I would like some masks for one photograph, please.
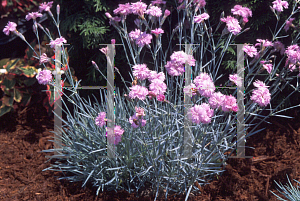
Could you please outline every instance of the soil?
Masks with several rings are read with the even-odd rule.
[[[59,201],[66,200],[71,201],[79,200],[94,201],[106,200],[110,201],[127,200],[154,200],[154,197],[148,197],[144,196],[137,198],[134,193],[130,194],[125,191],[115,192],[100,192],[99,196],[95,196],[95,190],[89,184],[85,189],[81,188],[82,182],[71,183],[65,180],[58,180],[58,177],[63,176],[61,172],[41,171],[51,165],[45,156],[50,154],[41,153],[42,150],[51,149],[54,145],[49,141],[53,135],[54,124],[53,117],[48,117],[46,109],[37,104],[27,107],[18,107],[15,112],[6,114],[0,118],[0,200],[7,201],[14,200],[35,201],[39,200],[44,201]],[[202,194],[190,195],[189,200],[235,200],[233,201],[245,200],[274,201],[278,199],[268,190],[270,190],[284,198],[276,189],[277,187],[274,180],[286,184],[287,180],[286,173],[294,186],[296,183],[293,179],[300,181],[300,154],[299,150],[300,134],[300,115],[296,112],[289,116],[293,116],[296,118],[291,120],[278,118],[270,118],[269,120],[273,125],[263,124],[259,128],[268,127],[265,130],[252,136],[247,140],[246,145],[256,149],[246,149],[246,156],[254,156],[254,158],[232,158],[228,160],[228,164],[224,173],[209,184],[199,187]],[[172,195],[166,200],[184,200],[185,195]],[[165,200],[161,198],[158,200]]]

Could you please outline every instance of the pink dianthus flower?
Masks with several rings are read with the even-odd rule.
[[[7,35],[11,34],[9,33],[11,32],[15,32],[16,30],[17,24],[13,22],[11,22],[9,21],[3,30],[3,32]]]
[[[136,78],[137,76],[137,79],[142,80],[144,80],[148,78],[150,73],[150,70],[148,69],[146,64],[138,64],[132,67],[133,68],[134,68],[133,74]]]
[[[106,117],[105,119],[106,113],[104,112],[100,112],[96,118],[95,120],[95,124],[100,127],[101,127],[105,125],[106,125]]]
[[[193,123],[200,124],[200,123],[207,124],[211,122],[211,117],[213,116],[214,112],[207,103],[203,103],[200,105],[196,105],[193,107],[189,109],[188,114],[188,119],[192,121]]]
[[[162,16],[162,12],[161,8],[160,8],[156,6],[152,6],[147,10],[144,12],[147,14],[155,17],[159,17]]]
[[[138,85],[135,85],[129,88],[132,90],[130,91],[129,96],[132,99],[137,98],[141,100],[145,100],[145,99],[148,94],[148,89],[146,87]]]
[[[273,7],[276,11],[281,12],[283,11],[283,6],[286,10],[287,9],[289,5],[287,1],[276,0],[271,3],[273,3]]]
[[[222,109],[224,112],[228,112],[232,111],[237,112],[238,110],[237,102],[236,98],[231,95],[227,96],[229,95],[225,95],[224,102],[223,100],[221,107],[222,105]]]
[[[248,56],[252,57],[257,55],[257,49],[254,47],[249,45],[245,45],[243,48],[243,50]]]
[[[40,71],[36,77],[36,80],[37,78],[39,84],[47,85],[52,79],[52,74],[50,70],[42,70],[41,73]]]
[[[40,13],[36,12],[32,12],[28,14],[27,14],[25,18],[28,22],[30,19],[36,20],[37,17],[41,17],[44,16]]]
[[[165,93],[167,88],[167,85],[162,81],[158,79],[154,79],[149,86],[149,89],[156,94],[156,95]]]
[[[152,39],[152,35],[150,34],[146,34],[146,32],[145,32],[141,34],[140,34],[138,38],[136,39],[136,43],[139,47],[143,47],[144,45],[148,45],[150,44]]]
[[[194,19],[195,23],[199,23],[203,22],[203,21],[208,19],[210,16],[206,13],[202,13],[204,14],[201,14],[197,16],[196,15]]]
[[[235,35],[237,35],[239,32],[240,34],[240,32],[242,28],[241,28],[237,19],[231,16],[227,16],[226,18],[221,18],[221,21],[226,22],[226,24],[228,31],[234,34]]]
[[[240,87],[242,86],[242,78],[240,77],[236,74],[231,74],[233,75],[229,75],[229,80],[236,84],[239,88]]]
[[[214,93],[213,93],[211,97],[209,99],[209,103],[211,107],[211,108],[216,109],[216,108],[218,109],[222,107],[222,103],[224,102],[225,96],[226,95],[224,95],[220,92],[216,92]]]

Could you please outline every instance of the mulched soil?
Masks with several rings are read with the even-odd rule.
[[[53,144],[49,141],[54,134],[49,131],[53,131],[54,122],[53,118],[47,116],[46,111],[40,104],[35,104],[27,108],[19,107],[16,112],[10,113],[0,117],[0,200],[7,201],[25,200],[32,201],[39,200],[43,201],[66,200],[83,200],[94,201],[107,200],[111,201],[124,200],[154,200],[154,197],[144,197],[137,198],[134,193],[130,194],[124,191],[120,192],[102,192],[97,198],[95,195],[95,189],[88,185],[85,189],[81,188],[82,182],[71,183],[67,181],[57,179],[63,173],[50,171],[41,171],[51,165],[44,156],[48,155],[40,151],[52,148]],[[228,160],[228,164],[225,168],[226,172],[207,185],[200,187],[202,194],[190,195],[189,200],[235,200],[233,201],[245,200],[274,201],[278,199],[268,190],[270,190],[284,198],[276,189],[275,180],[284,184],[287,182],[286,173],[294,186],[296,183],[293,179],[300,181],[300,154],[299,150],[300,134],[300,115],[296,113],[290,116],[297,117],[292,120],[277,118],[270,118],[269,120],[274,125],[262,124],[267,129],[253,136],[248,139],[246,145],[257,148],[254,150],[250,149],[246,149],[246,155],[256,157],[254,158],[240,159],[232,158]],[[168,196],[168,200],[184,200],[184,195]]]

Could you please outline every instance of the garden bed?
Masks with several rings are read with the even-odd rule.
[[[57,180],[58,176],[63,176],[61,172],[41,171],[51,165],[44,156],[48,155],[39,151],[52,148],[53,144],[49,141],[54,134],[49,131],[53,131],[54,123],[53,118],[47,116],[46,111],[40,104],[31,106],[27,108],[20,107],[13,113],[8,113],[0,118],[0,200],[28,200],[32,201],[37,200],[90,200],[155,200],[151,197],[145,198],[150,189],[145,189],[144,196],[137,199],[134,194],[130,194],[124,191],[120,192],[108,192],[100,193],[98,197],[95,196],[95,190],[89,184],[86,189],[81,188],[82,182],[73,183]],[[278,199],[268,190],[272,191],[278,195],[282,195],[276,189],[275,180],[284,184],[287,182],[286,173],[294,186],[295,184],[294,179],[300,181],[300,145],[300,115],[296,112],[288,114],[297,118],[292,120],[277,118],[270,118],[269,120],[274,125],[263,124],[259,127],[268,127],[265,130],[251,137],[247,140],[246,145],[257,148],[253,150],[246,148],[246,155],[256,157],[247,159],[237,159],[233,158],[229,159],[224,174],[214,181],[200,189],[202,193],[197,195],[190,194],[189,200],[199,200],[203,201],[208,200],[262,200],[274,201]],[[185,200],[183,195],[169,196],[167,200]]]

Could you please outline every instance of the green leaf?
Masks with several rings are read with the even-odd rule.
[[[18,89],[14,88],[14,100],[19,103],[20,103],[20,102],[22,99],[22,94]]]
[[[14,79],[10,80],[6,78],[3,80],[2,86],[3,85],[4,85],[6,89],[11,89],[15,86],[16,80]]]
[[[26,67],[21,67],[18,69],[22,70],[23,74],[22,72],[21,76],[22,74],[27,77],[31,77],[31,78],[35,76],[36,70],[36,68],[32,66],[24,66]]]
[[[11,111],[12,107],[9,107],[3,104],[2,105],[0,108],[0,117],[7,113]]]

